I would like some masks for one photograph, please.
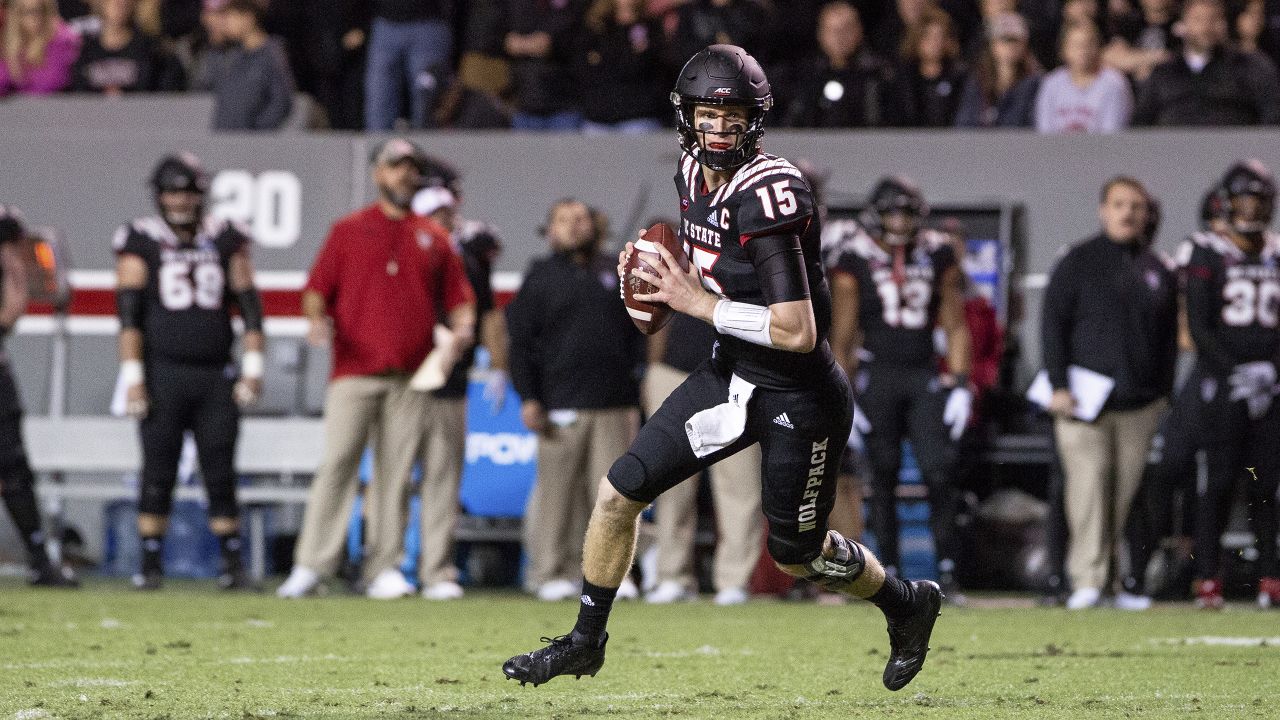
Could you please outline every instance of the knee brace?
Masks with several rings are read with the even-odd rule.
[[[168,517],[171,511],[175,478],[169,478],[167,482],[148,478],[144,475],[140,486],[139,513]]]
[[[638,497],[637,492],[647,484],[647,470],[643,463],[632,453],[624,453],[613,464],[607,474],[608,480],[619,493],[629,499],[644,502],[652,502],[651,498]]]
[[[834,531],[828,531],[828,535],[832,537],[835,548],[835,556],[829,560],[820,553],[805,565],[811,572],[805,579],[818,585],[829,591],[838,592],[856,580],[865,571],[865,556],[862,549],[857,543],[847,539]]]

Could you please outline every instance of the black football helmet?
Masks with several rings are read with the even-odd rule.
[[[18,241],[24,237],[26,233],[22,215],[16,207],[0,204],[0,245]]]
[[[696,155],[700,164],[714,171],[727,171],[742,166],[759,152],[759,142],[764,132],[763,119],[774,104],[769,82],[760,64],[742,48],[732,45],[719,44],[709,46],[695,54],[684,66],[670,95],[670,100],[675,110],[677,126],[683,150]],[[693,126],[693,109],[695,105],[744,106],[748,108],[748,125],[739,144],[732,150],[714,151],[700,148],[697,129]]]
[[[203,213],[203,199],[209,189],[210,182],[208,174],[196,156],[188,152],[181,152],[163,157],[153,170],[149,183],[154,192],[158,209],[165,222],[176,228],[193,228],[198,224]],[[189,192],[198,194],[202,199],[192,216],[175,217],[164,208],[159,199],[160,194],[167,192]]]
[[[1220,187],[1216,185],[1207,191],[1203,197],[1200,205],[1199,222],[1200,229],[1204,231],[1212,231],[1214,227],[1214,220],[1225,220],[1227,213],[1223,208],[1223,194]]]
[[[868,198],[867,206],[860,217],[861,223],[867,231],[891,244],[905,244],[913,238],[920,225],[929,212],[929,208],[919,187],[910,179],[900,175],[883,177],[873,188]],[[901,211],[916,220],[915,228],[911,232],[901,236],[887,232],[884,223],[884,216],[895,211]]]
[[[1277,191],[1274,178],[1270,171],[1257,159],[1248,159],[1236,163],[1229,168],[1222,178],[1218,191],[1220,198],[1220,211],[1235,231],[1244,234],[1259,234],[1270,225],[1273,216]],[[1240,217],[1233,201],[1237,198],[1248,195],[1255,196],[1261,201],[1261,206],[1253,217]]]

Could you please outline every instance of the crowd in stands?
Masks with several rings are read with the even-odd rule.
[[[667,125],[669,79],[688,57],[709,43],[739,44],[764,62],[778,105],[774,121],[790,127],[1033,127],[1042,132],[1114,132],[1130,126],[1274,124],[1280,120],[1280,8],[1260,0],[589,0],[4,0],[0,97],[18,94],[210,91],[217,99],[215,129],[274,129],[285,123],[295,89],[313,97],[330,128],[379,130],[440,127],[643,132]]]

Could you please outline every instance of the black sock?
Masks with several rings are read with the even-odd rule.
[[[914,592],[910,584],[891,575],[887,575],[883,584],[874,594],[867,599],[881,609],[888,618],[899,618],[909,615],[913,611]]]
[[[238,532],[234,534],[217,536],[221,555],[221,568],[223,572],[233,572],[239,570],[241,566],[241,542]]]
[[[30,564],[34,567],[48,565],[48,557],[44,546],[45,536],[42,530],[39,509],[29,482],[23,484],[21,475],[0,480],[4,486],[3,501],[15,527],[24,542]]]
[[[578,636],[588,638],[597,642],[603,638],[609,614],[617,592],[617,588],[605,588],[597,586],[584,579],[578,618],[573,633]]]
[[[146,574],[163,573],[163,536],[142,536],[141,540],[142,552],[142,572]]]

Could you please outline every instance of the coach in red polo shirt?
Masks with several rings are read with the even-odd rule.
[[[316,260],[302,298],[303,310],[310,323],[309,340],[314,346],[333,345],[333,370],[325,401],[325,455],[311,486],[293,572],[277,592],[281,597],[300,597],[312,591],[322,578],[332,576],[338,569],[355,492],[358,464],[368,441],[375,439],[373,476],[366,492],[364,580],[372,597],[398,597],[412,590],[396,567],[402,550],[400,503],[416,452],[427,394],[409,388],[408,380],[433,348],[433,327],[442,319],[467,346],[472,340],[475,323],[474,297],[460,261],[452,249],[447,231],[432,221],[410,213],[411,200],[420,185],[425,156],[411,141],[394,137],[374,153],[372,177],[379,196],[375,203],[336,221]]]

